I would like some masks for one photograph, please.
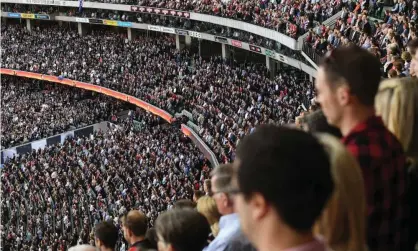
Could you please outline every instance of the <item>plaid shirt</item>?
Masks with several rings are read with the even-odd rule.
[[[349,150],[357,159],[361,167],[364,179],[365,185],[367,204],[367,243],[371,251],[375,251],[403,250],[407,239],[407,234],[406,219],[408,211],[408,207],[405,196],[406,190],[406,158],[402,147],[397,139],[384,125],[380,117],[373,116],[364,122],[359,124],[342,140]]]

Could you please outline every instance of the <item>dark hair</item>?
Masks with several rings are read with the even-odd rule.
[[[408,46],[409,49],[412,57],[413,56],[415,55],[418,48],[418,39],[414,39],[410,41],[407,46]]]
[[[97,224],[94,231],[95,233],[95,238],[99,239],[103,244],[105,247],[114,249],[118,238],[118,230],[115,225],[112,222],[104,221]]]
[[[194,195],[196,198],[197,199],[198,199],[203,196],[205,195],[203,191],[198,190],[194,190]]]
[[[156,229],[154,228],[150,228],[146,233],[146,238],[151,244],[151,246],[155,249],[157,249],[158,238],[156,233]]]
[[[301,130],[271,125],[262,125],[253,133],[245,137],[238,146],[237,153],[239,164],[237,175],[239,187],[246,200],[250,199],[253,193],[260,193],[268,203],[273,206],[285,224],[297,231],[302,232],[311,231],[315,221],[322,211],[333,190],[333,181],[331,175],[329,159],[324,149],[315,137]]]
[[[188,199],[183,199],[176,201],[173,206],[175,207],[173,208],[181,208],[179,209],[186,208],[192,208],[192,209],[196,207],[196,203]]]
[[[138,210],[131,210],[126,216],[124,222],[124,226],[131,231],[132,231],[133,235],[138,237],[141,236],[145,236],[147,229],[147,218],[145,214]]]
[[[327,120],[322,110],[318,110],[316,111],[311,113],[306,116],[305,116],[303,121],[306,126],[307,126],[309,131],[313,133],[328,133],[338,138],[342,137],[341,131],[337,128],[328,124]]]
[[[347,46],[340,47],[328,53],[322,60],[319,66],[323,68],[327,75],[328,80],[334,84],[336,84],[340,79],[344,79],[347,83],[350,89],[351,94],[357,97],[362,104],[373,107],[375,98],[381,78],[381,71],[380,69],[381,65],[379,59],[369,52],[355,45]]]
[[[173,246],[176,251],[201,251],[207,244],[207,239],[211,231],[208,221],[204,216],[195,210],[191,209],[174,209],[165,212],[159,216],[156,222],[156,231],[159,238],[162,238],[162,241]]]

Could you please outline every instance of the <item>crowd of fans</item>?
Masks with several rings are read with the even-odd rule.
[[[3,149],[55,135],[69,130],[79,128],[96,123],[107,120],[114,114],[122,110],[123,106],[121,102],[116,101],[110,102],[111,98],[101,95],[92,96],[90,92],[79,89],[28,79],[3,76],[1,86],[2,90],[1,95],[1,102],[2,110],[1,125],[3,132],[7,132],[7,134],[2,134],[1,141],[1,148]]]
[[[264,66],[247,63],[242,65],[229,63],[218,57],[213,57],[207,61],[194,54],[190,54],[187,50],[176,51],[173,38],[163,36],[157,38],[139,37],[133,41],[128,41],[125,34],[120,35],[102,30],[80,37],[76,31],[57,27],[38,28],[30,33],[20,26],[7,26],[2,37],[2,55],[3,67],[66,77],[107,87],[142,99],[174,114],[184,109],[194,114],[193,120],[201,129],[199,133],[212,148],[222,161],[233,159],[234,149],[239,139],[258,125],[272,121],[281,124],[290,122],[305,108],[309,108],[309,100],[314,96],[312,84],[302,75],[295,70],[281,69],[276,78],[270,80],[268,72]]]
[[[106,131],[96,132],[88,137],[69,138],[62,144],[50,146],[7,160],[0,172],[3,195],[1,203],[2,213],[2,244],[5,250],[67,250],[68,246],[84,243],[94,244],[93,226],[104,220],[119,224],[119,217],[134,208],[145,212],[150,226],[154,225],[154,221],[159,213],[171,208],[176,201],[185,198],[191,198],[195,189],[202,185],[210,170],[207,162],[202,154],[178,129],[170,125],[162,123],[161,119],[145,112],[137,111]],[[127,246],[123,242],[119,242],[122,251]],[[20,117],[20,111],[14,112]],[[141,126],[133,126],[137,122]],[[31,123],[37,123],[35,118]]]
[[[352,4],[344,7],[340,18],[338,18],[335,25],[331,27],[323,25],[317,27],[309,32],[306,38],[306,43],[311,46],[319,55],[323,55],[327,52],[332,50],[340,46],[345,46],[351,44],[355,44],[375,54],[381,61],[384,74],[385,77],[397,77],[408,76],[411,59],[411,54],[405,50],[408,42],[416,38],[416,32],[417,28],[416,23],[418,6],[415,1],[400,1],[396,2],[392,9],[387,9],[383,8],[383,1],[378,1],[371,3],[364,1],[356,5]],[[376,16],[382,19],[372,19],[371,16]]]
[[[84,17],[85,18],[94,18],[110,20],[116,20],[150,24],[189,30],[211,34],[235,39],[272,50],[276,51],[276,52],[296,59],[305,63],[308,65],[310,64],[300,53],[278,43],[270,39],[253,34],[243,30],[239,30],[209,23],[192,20],[184,18],[168,16],[162,16],[153,14],[129,12],[111,10],[99,9],[85,9],[80,13],[77,8],[50,6],[27,5],[19,4],[2,4],[2,11],[8,12],[29,13],[42,13],[60,15]]]
[[[98,2],[117,4],[128,4],[188,11],[224,17],[247,22],[278,31],[296,39],[300,35],[305,33],[307,29],[314,26],[316,22],[321,22],[327,19],[340,10],[343,4],[343,1],[332,1],[328,0],[318,1],[300,1],[286,0],[288,1],[264,0],[260,1],[254,0],[241,1],[235,0],[224,1],[218,0],[214,1],[202,0],[161,1],[149,0],[132,1],[130,0],[104,0]]]

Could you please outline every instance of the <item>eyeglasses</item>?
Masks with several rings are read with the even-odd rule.
[[[212,198],[215,194],[223,193],[227,195],[231,195],[232,196],[240,194],[242,192],[237,188],[232,188],[222,191],[218,191],[214,192],[213,190],[212,194]]]

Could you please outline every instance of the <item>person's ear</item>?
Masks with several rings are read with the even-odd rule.
[[[338,101],[341,106],[345,106],[349,104],[351,101],[350,89],[347,84],[343,84],[343,85],[337,88],[336,92],[336,96]]]
[[[250,211],[252,212],[250,216],[251,218],[252,216],[253,220],[259,220],[265,217],[269,210],[270,209],[271,209],[265,199],[261,194],[257,193],[254,193],[248,201],[249,205],[250,206],[252,210]]]

